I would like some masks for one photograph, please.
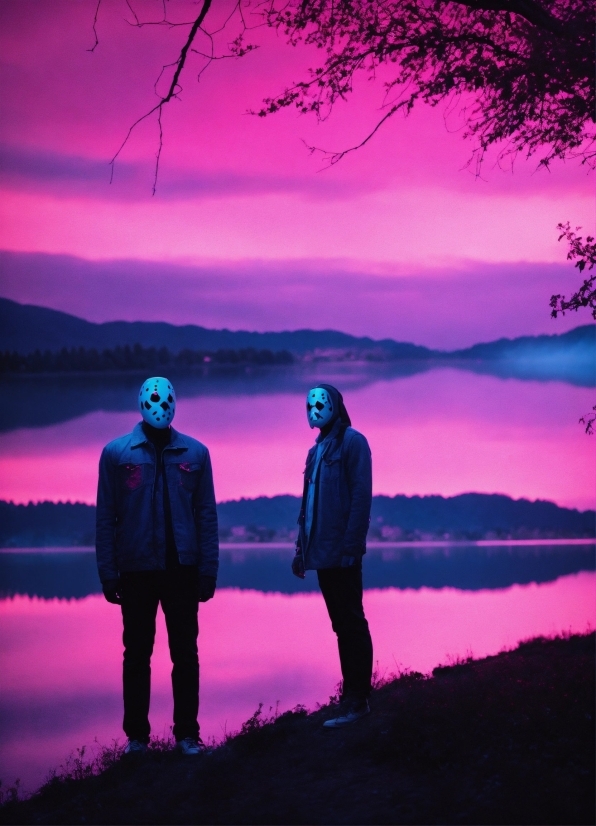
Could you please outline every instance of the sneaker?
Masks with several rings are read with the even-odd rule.
[[[147,751],[147,744],[139,740],[133,739],[129,739],[126,744],[123,753],[127,755],[130,754],[145,754]]]
[[[178,750],[184,755],[189,756],[198,755],[206,752],[207,748],[200,738],[187,737],[180,740],[176,743]]]
[[[327,729],[338,728],[348,725],[360,719],[370,713],[370,707],[367,700],[349,702],[340,706],[340,711],[339,715],[324,722],[323,726]]]

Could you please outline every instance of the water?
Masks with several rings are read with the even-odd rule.
[[[372,449],[375,493],[452,495],[472,491],[550,500],[581,509],[595,506],[595,439],[587,439],[576,420],[593,405],[593,388],[556,381],[529,381],[455,370],[379,365],[368,368],[319,364],[306,371],[255,371],[240,376],[188,377],[175,381],[180,399],[175,426],[207,443],[213,457],[217,499],[300,493],[304,458],[314,436],[305,423],[304,393],[315,381],[328,380],[342,388],[354,425],[368,437]],[[0,553],[0,730],[0,776],[5,784],[20,778],[31,791],[78,746],[121,738],[121,622],[119,610],[101,597],[91,550]],[[372,547],[365,561],[365,604],[381,674],[407,667],[425,672],[452,657],[491,654],[533,635],[585,630],[596,625],[594,543],[485,544]],[[289,547],[235,547],[223,549],[217,598],[200,608],[201,722],[203,736],[221,738],[225,731],[235,730],[262,704],[282,711],[301,702],[311,708],[331,695],[340,677],[335,641],[312,573],[303,584],[288,573]],[[0,498],[21,502],[42,500],[94,502],[98,456],[105,442],[130,430],[139,417],[130,408],[137,394],[138,376],[24,378],[2,382],[4,403],[0,417]],[[154,734],[168,735],[171,718],[170,666],[161,618],[153,664],[152,724]]]
[[[25,788],[32,790],[77,747],[123,741],[121,729],[121,621],[119,608],[109,605],[100,594],[92,550],[69,550],[1,552],[0,655],[2,669],[0,775],[5,784],[20,778]],[[566,544],[527,543],[373,547],[365,559],[365,608],[370,624],[379,672],[385,675],[407,668],[425,672],[458,656],[493,654],[533,635],[585,630],[596,625],[594,542]],[[200,607],[201,727],[203,737],[221,739],[226,732],[235,731],[263,702],[265,712],[278,707],[280,712],[301,703],[312,709],[332,695],[340,677],[335,639],[312,571],[303,584],[289,573],[292,546],[223,548],[220,586],[213,601]],[[170,665],[163,619],[160,611],[154,656],[151,719],[154,735],[169,735],[171,721]]]
[[[366,435],[373,451],[374,493],[432,494],[452,495],[470,491],[552,500],[559,504],[584,509],[593,507],[596,496],[596,439],[588,439],[577,421],[594,404],[593,389],[559,382],[520,381],[447,368],[396,376],[385,374],[383,366],[365,371],[360,366],[319,364],[309,372],[256,371],[240,378],[187,378],[175,383],[180,394],[175,426],[206,443],[212,454],[217,500],[285,493],[300,494],[305,455],[314,438],[306,423],[304,404],[306,388],[324,378],[342,388],[354,426]],[[138,377],[106,376],[81,379],[49,378],[7,382],[0,426],[0,498],[23,502],[47,499],[93,502],[95,498],[97,465],[102,446],[109,440],[130,431],[139,417],[131,408],[136,400]]]

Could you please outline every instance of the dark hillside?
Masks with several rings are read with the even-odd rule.
[[[565,639],[537,639],[493,657],[436,668],[430,678],[416,673],[405,674],[375,690],[371,699],[372,714],[346,729],[326,732],[320,725],[333,709],[325,707],[309,715],[301,706],[263,724],[261,709],[243,725],[241,734],[227,739],[209,755],[187,759],[156,745],[146,757],[120,760],[118,751],[107,750],[94,766],[74,759],[70,776],[57,777],[29,801],[7,803],[0,811],[0,823],[13,824],[587,824],[594,823],[594,633]]]
[[[253,348],[259,350],[307,352],[317,348],[352,348],[369,349],[381,346],[404,358],[428,357],[433,351],[412,344],[395,342],[389,339],[378,341],[365,337],[357,337],[334,330],[304,330],[260,333],[246,331],[214,330],[195,325],[178,326],[164,322],[135,322],[115,321],[98,324],[58,311],[33,305],[23,305],[5,298],[0,298],[0,351],[13,351],[26,354],[39,350],[57,351],[63,348],[83,347],[101,350],[120,346],[165,347],[176,353],[186,348],[194,351]]]
[[[592,511],[581,512],[544,501],[515,500],[503,495],[472,493],[452,497],[430,496],[374,496],[369,541],[424,540],[432,539],[473,540],[485,538],[590,538],[596,536],[596,514]],[[0,501],[0,547],[84,546],[94,544],[95,507],[78,503],[43,503],[23,505]],[[227,542],[247,542],[294,541],[296,534],[296,523],[301,499],[287,495],[223,502],[218,504],[220,539]]]

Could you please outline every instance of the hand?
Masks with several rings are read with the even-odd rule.
[[[216,577],[204,575],[199,575],[199,602],[206,602],[213,598],[216,587]]]
[[[296,554],[292,561],[292,573],[299,578],[304,579],[305,577],[305,573],[304,562],[301,551],[298,548]]]
[[[122,601],[120,579],[116,579],[114,580],[110,580],[103,583],[102,588],[105,599],[112,604],[120,605]]]

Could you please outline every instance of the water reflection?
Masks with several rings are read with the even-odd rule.
[[[419,374],[449,369],[527,381],[549,382],[557,381],[580,387],[593,387],[596,381],[593,359],[579,359],[575,353],[573,358],[525,358],[486,361],[474,360],[405,360],[363,363],[346,361],[338,363],[316,362],[286,367],[272,368],[253,366],[208,368],[170,375],[175,382],[179,398],[264,395],[284,393],[301,395],[317,381],[335,381],[346,391],[363,388],[380,380],[402,379]],[[4,376],[0,378],[3,395],[12,401],[0,409],[0,433],[24,427],[41,427],[68,421],[95,411],[123,412],[130,409],[130,398],[135,399],[141,374],[107,374]]]
[[[1,672],[0,723],[3,732],[0,750],[0,776],[6,785],[20,777],[26,789],[33,789],[78,746],[122,738],[120,686],[121,650],[120,611],[97,595],[71,601],[18,596],[0,601],[0,629]],[[262,702],[267,710],[279,701],[280,713],[302,702],[312,709],[332,693],[340,676],[336,645],[321,596],[315,593],[287,595],[225,588],[200,609],[201,715],[202,736],[221,738],[225,731],[237,730]],[[463,591],[452,588],[366,590],[364,602],[375,645],[375,659],[382,674],[406,667],[426,672],[452,656],[486,656],[534,635],[583,630],[596,624],[595,590],[596,574],[582,571],[544,584],[515,585],[507,589]],[[152,672],[153,690],[150,716],[154,734],[168,735],[171,718],[170,669],[163,618],[160,611]]]
[[[596,440],[588,440],[577,423],[578,416],[593,405],[592,390],[566,385],[508,380],[447,369],[351,386],[349,374],[337,375],[328,367],[324,377],[342,387],[354,425],[368,437],[372,450],[375,493],[455,495],[467,491],[504,493],[514,497],[539,498],[582,509],[593,507],[595,482],[594,455]],[[208,445],[212,454],[217,500],[301,492],[301,472],[313,435],[305,423],[303,390],[284,386],[280,375],[281,385],[250,394],[234,383],[226,392],[180,398],[175,425]],[[37,429],[24,428],[0,434],[0,498],[20,502],[45,500],[94,502],[97,479],[97,462],[104,443],[132,429],[138,417],[133,408],[137,387],[111,389],[111,379],[105,384],[106,410],[111,396],[130,412],[94,412],[66,422]],[[51,406],[54,392],[48,387],[48,398],[38,403]]]
[[[567,574],[594,570],[596,545],[592,542],[572,542],[564,544],[528,543],[497,545],[456,544],[443,546],[414,544],[407,546],[388,543],[370,547],[364,563],[365,588],[436,588],[452,587],[462,590],[500,589],[516,584],[549,582]],[[48,599],[79,599],[101,592],[93,549],[20,549],[0,551],[0,597],[4,598],[18,595]],[[318,591],[315,574],[311,572],[303,582],[290,574],[289,565],[294,550],[292,545],[251,545],[222,547],[218,588],[237,588],[272,593],[292,594]]]
[[[0,433],[25,427],[34,428],[65,422],[95,411],[118,412],[129,411],[143,377],[139,374],[115,374],[105,375],[64,375],[12,376],[0,378],[0,384],[11,403],[0,408]],[[341,363],[331,365],[322,363],[294,367],[272,368],[261,367],[213,368],[187,373],[171,374],[179,399],[183,398],[269,395],[282,393],[303,395],[309,387],[331,375],[346,389],[356,389],[366,386],[382,378],[402,378],[431,370],[432,363],[420,361],[379,362],[366,367],[361,364]]]

